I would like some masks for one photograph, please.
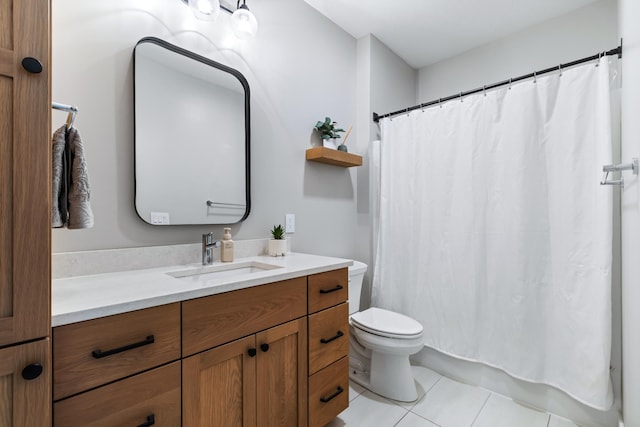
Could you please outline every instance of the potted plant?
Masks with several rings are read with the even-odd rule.
[[[337,122],[332,121],[330,117],[326,117],[324,121],[318,121],[315,126],[315,130],[320,134],[323,144],[323,146],[328,147],[333,149],[337,149],[336,139],[340,137],[339,132],[344,132],[344,129],[338,128],[336,126]]]
[[[284,228],[280,225],[274,226],[271,230],[272,237],[269,241],[268,251],[270,256],[284,256],[287,250],[287,243],[284,237]]]

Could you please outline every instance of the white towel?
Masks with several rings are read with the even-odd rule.
[[[90,204],[90,191],[88,171],[83,149],[82,139],[77,129],[72,126],[68,131],[68,142],[71,155],[71,180],[68,197],[69,218],[68,229],[91,228],[94,223],[94,219]]]

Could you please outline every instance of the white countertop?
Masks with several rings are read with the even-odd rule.
[[[212,266],[225,266],[253,261],[266,264],[276,265],[282,268],[277,268],[239,275],[198,281],[176,278],[166,273],[204,267],[200,264],[178,265],[148,269],[81,276],[57,279],[52,280],[52,327],[58,326],[161,305],[230,291],[337,269],[352,265],[352,260],[305,254],[291,253],[283,257],[257,256],[237,259],[232,263],[213,262]]]

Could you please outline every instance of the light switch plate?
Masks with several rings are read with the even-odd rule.
[[[285,214],[285,232],[288,233],[294,233],[295,231],[295,214]]]

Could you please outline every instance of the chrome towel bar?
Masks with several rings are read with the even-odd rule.
[[[639,171],[638,172],[639,165],[638,158],[632,158],[632,162],[624,164],[616,164],[604,165],[603,168],[604,175],[602,181],[599,183],[602,185],[619,185],[620,187],[624,187],[624,177],[620,177],[620,179],[616,180],[607,180],[609,173],[614,172],[620,171],[631,170],[634,175],[638,175]]]

